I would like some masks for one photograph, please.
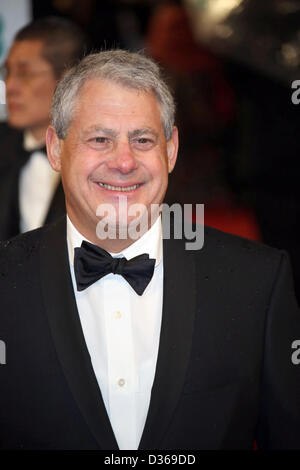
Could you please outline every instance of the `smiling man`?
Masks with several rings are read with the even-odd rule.
[[[52,122],[47,131],[48,158],[54,170],[60,172],[66,198],[67,216],[51,225],[19,236],[0,247],[1,340],[6,346],[6,363],[0,367],[0,444],[2,449],[82,449],[125,450],[252,449],[254,441],[263,449],[300,449],[300,375],[295,353],[300,337],[300,314],[294,295],[289,260],[285,253],[206,227],[203,249],[186,252],[184,239],[164,237],[160,214],[151,210],[162,202],[168,185],[168,174],[174,169],[178,148],[178,133],[174,123],[174,101],[157,65],[144,55],[115,50],[87,56],[63,77],[55,92],[52,108]],[[137,239],[131,236],[129,227],[142,216],[148,222]],[[112,238],[97,229],[101,223],[115,234]]]
[[[60,129],[57,134],[54,127],[48,128],[47,141],[50,162],[55,170],[60,171],[65,191],[68,216],[72,222],[85,237],[95,243],[99,243],[95,227],[99,221],[97,214],[98,208],[108,203],[115,211],[117,233],[123,217],[126,227],[135,215],[130,215],[130,209],[133,204],[140,204],[150,216],[146,218],[151,225],[151,205],[162,203],[167,187],[168,173],[172,171],[176,162],[178,143],[177,129],[168,122],[168,140],[166,137],[156,96],[148,91],[126,87],[120,83],[106,79],[91,78],[81,88],[74,112],[72,124],[66,135]],[[117,236],[114,240],[109,238],[102,240],[101,246],[110,251],[118,252],[133,242],[129,238],[123,239]],[[62,100],[58,106],[53,108],[55,126],[64,105]],[[121,198],[126,198],[126,214],[122,214]],[[170,99],[165,89],[166,99]]]

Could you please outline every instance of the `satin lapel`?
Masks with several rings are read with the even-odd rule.
[[[58,218],[66,213],[65,204],[65,197],[61,181],[59,181],[58,185],[54,194],[44,223],[47,224],[56,221]]]
[[[188,251],[185,251],[184,244],[181,240],[164,240],[163,252],[164,260],[164,279],[163,312],[159,351],[156,371],[148,414],[139,449],[160,449],[161,442],[174,412],[182,391],[191,350],[196,303],[195,280],[195,268],[193,259]]]
[[[86,422],[102,449],[119,449],[116,442],[91,363],[81,327],[70,274],[66,240],[66,218],[61,218],[56,224],[50,225],[47,231],[45,231],[40,253],[41,273],[41,280],[46,309],[53,338],[60,362],[71,391]]]

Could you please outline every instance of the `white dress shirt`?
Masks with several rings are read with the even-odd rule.
[[[28,161],[21,170],[19,182],[19,197],[20,219],[20,230],[23,232],[37,228],[43,225],[48,210],[59,181],[59,174],[52,169],[45,153],[40,150],[34,151],[44,143],[38,143],[29,132],[25,132],[24,137],[24,148],[28,151],[33,151]]]
[[[134,450],[138,448],[147,416],[156,367],[162,315],[163,287],[163,270],[161,221],[160,216],[147,233],[120,253],[110,253],[115,257],[125,256],[128,260],[142,253],[148,253],[150,258],[156,258],[154,274],[142,296],[138,295],[121,275],[108,274],[83,291],[77,291],[73,265],[75,247],[79,247],[84,239],[67,217],[67,236],[70,267],[77,306],[84,336],[109,419],[120,450]]]

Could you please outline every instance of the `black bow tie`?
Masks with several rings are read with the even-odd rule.
[[[82,291],[98,280],[110,273],[122,275],[135,291],[138,295],[142,295],[153,275],[155,263],[155,259],[150,259],[148,254],[143,254],[128,260],[124,257],[120,258],[113,258],[108,252],[101,248],[88,242],[83,241],[80,248],[75,248],[74,264],[74,268],[77,286],[77,291]]]

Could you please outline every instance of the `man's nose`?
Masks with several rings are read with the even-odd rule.
[[[13,94],[19,93],[19,92],[21,88],[21,82],[16,74],[9,74],[5,79],[6,95],[9,96]]]
[[[115,169],[120,171],[121,173],[126,174],[131,172],[138,168],[138,162],[135,155],[133,150],[131,147],[130,142],[119,142],[116,146],[113,153],[107,162],[108,167],[111,169]]]

